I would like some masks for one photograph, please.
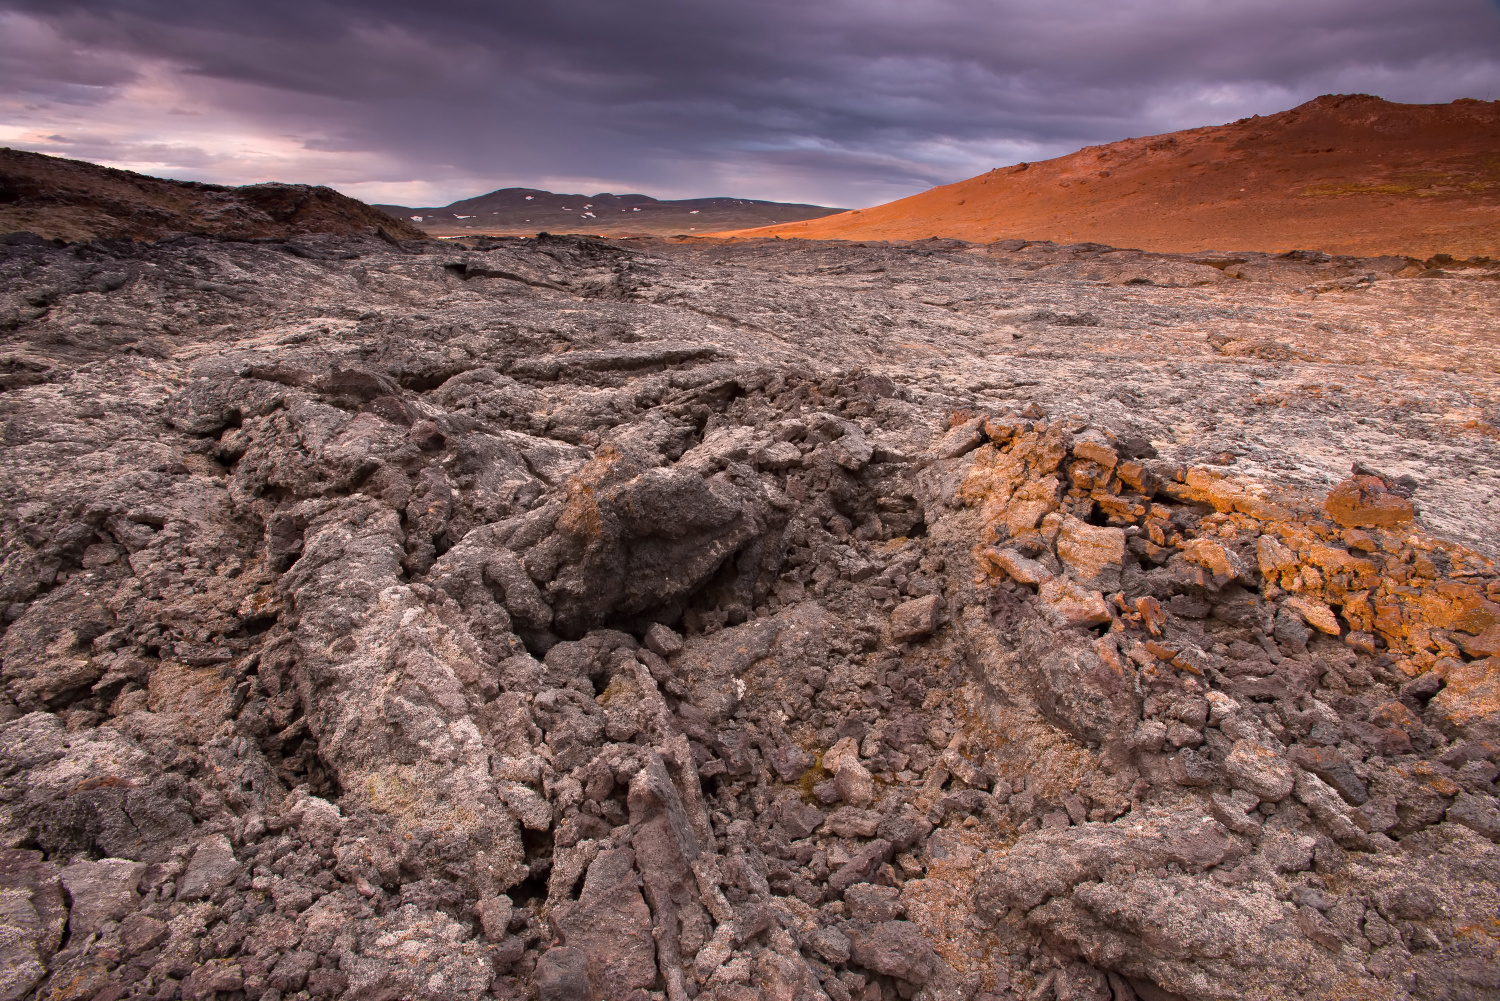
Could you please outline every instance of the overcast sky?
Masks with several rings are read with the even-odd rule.
[[[0,144],[85,159],[163,176],[231,183],[279,180],[327,184],[365,200],[431,206],[505,186],[682,197],[733,195],[854,207],[875,204],[1021,160],[1040,160],[1092,144],[1278,112],[1323,93],[1364,92],[1407,103],[1500,98],[1500,3],[1488,0],[744,0],[0,0]]]

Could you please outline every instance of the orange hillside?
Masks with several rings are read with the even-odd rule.
[[[978,242],[1007,238],[1099,243],[1164,252],[1309,249],[1352,254],[1500,256],[1500,103],[1465,99],[1442,105],[1397,104],[1367,95],[1325,96],[1273,116],[1086,148],[1052,160],[1012,166],[883,205],[809,220],[717,235],[825,239],[902,240],[948,237]]]

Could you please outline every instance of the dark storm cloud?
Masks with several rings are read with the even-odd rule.
[[[257,169],[298,165],[362,196],[418,180],[452,197],[500,184],[572,180],[670,195],[727,193],[864,205],[972,174],[999,163],[1058,155],[1081,145],[1278,111],[1324,92],[1364,91],[1407,102],[1500,97],[1500,8],[1485,0],[1208,2],[1204,0],[946,0],[691,2],[687,0],[563,0],[542,4],[470,0],[246,3],[241,0],[0,0],[7,27],[0,44],[0,81],[9,121],[32,127],[31,147],[124,160],[157,157],[184,177],[252,170],[256,152],[226,152],[236,141],[287,146]],[[166,104],[182,113],[174,131]],[[50,108],[61,124],[46,129]]]

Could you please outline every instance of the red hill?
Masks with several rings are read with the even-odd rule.
[[[1500,103],[1465,99],[1442,105],[1397,104],[1367,95],[1325,96],[1276,115],[1086,148],[1052,160],[1011,166],[880,206],[805,221],[741,231],[733,235],[872,240],[911,240],[938,236],[979,242],[1008,238],[1099,243],[1168,252],[1313,249],[1346,254],[1500,255]]]

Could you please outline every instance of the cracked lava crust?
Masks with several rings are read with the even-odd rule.
[[[0,245],[0,671],[0,998],[824,999],[1500,998],[1500,621],[1496,273],[1488,263],[1246,254],[1179,258],[1089,245],[491,240],[462,245],[305,235],[287,241]]]

